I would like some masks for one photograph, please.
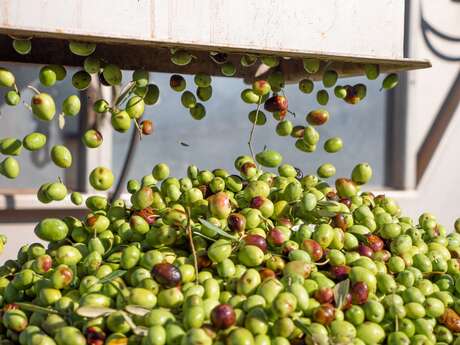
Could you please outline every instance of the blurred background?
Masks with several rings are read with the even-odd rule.
[[[340,135],[345,142],[344,150],[337,154],[327,154],[322,149],[310,154],[298,151],[294,146],[294,138],[280,137],[275,134],[276,121],[267,115],[267,125],[256,128],[254,143],[256,153],[266,146],[282,153],[285,161],[301,169],[305,174],[314,173],[320,164],[330,162],[337,167],[337,177],[347,176],[358,162],[369,162],[373,168],[374,176],[371,183],[363,189],[394,196],[401,206],[404,214],[414,217],[429,210],[451,231],[455,219],[460,216],[458,197],[460,190],[460,108],[460,2],[451,0],[425,1],[406,1],[405,56],[430,59],[433,65],[431,69],[400,74],[400,86],[390,92],[379,92],[382,75],[377,82],[368,82],[364,79],[339,80],[339,84],[354,84],[362,82],[368,85],[367,97],[356,106],[349,105],[332,97],[327,107],[331,115],[330,123],[324,128],[320,128],[321,140],[318,149],[328,137]],[[12,257],[21,243],[30,242],[34,237],[32,230],[35,222],[44,216],[78,214],[82,212],[67,202],[43,205],[36,200],[35,191],[43,183],[61,178],[71,190],[92,193],[86,181],[89,170],[101,165],[111,168],[116,178],[121,177],[131,139],[131,133],[122,134],[111,131],[106,119],[99,120],[97,125],[104,136],[104,143],[99,149],[87,151],[80,141],[80,132],[94,125],[95,117],[89,109],[85,117],[86,103],[79,117],[68,119],[64,129],[60,130],[56,121],[49,124],[36,121],[25,106],[10,107],[0,102],[0,138],[12,136],[20,138],[33,131],[39,131],[48,135],[48,149],[32,153],[24,150],[21,156],[21,175],[14,182],[0,177],[0,231],[9,237],[5,258]],[[185,175],[188,164],[195,164],[201,169],[212,169],[220,167],[233,171],[233,161],[239,154],[249,154],[247,143],[251,125],[246,115],[256,107],[241,102],[240,93],[245,86],[243,80],[223,77],[213,77],[213,97],[206,103],[207,115],[200,121],[194,120],[180,102],[180,95],[169,88],[169,74],[151,73],[150,80],[160,87],[160,103],[152,107],[147,107],[144,118],[152,120],[155,126],[153,135],[143,138],[135,152],[126,177],[139,179],[150,172],[155,163],[165,162],[170,166],[172,175],[180,177]],[[304,123],[306,114],[317,106],[314,93],[306,95],[299,91],[297,85],[288,85],[285,90],[289,103],[289,109],[296,113],[291,119],[295,125]],[[40,66],[20,64],[1,64],[14,72],[24,100],[29,100],[32,94],[26,85],[32,85],[42,89],[37,79]],[[55,166],[48,157],[49,148],[56,143],[62,143],[72,150],[75,161],[71,169],[64,170]],[[49,90],[59,105],[70,94],[75,92],[71,84],[72,69],[68,69],[66,80]],[[111,94],[107,87],[94,86],[79,97],[90,106],[98,93]],[[191,76],[186,76],[188,90],[196,91]],[[124,80],[130,80],[132,71],[124,71]]]

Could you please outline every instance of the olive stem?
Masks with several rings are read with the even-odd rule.
[[[255,159],[255,158],[252,146],[252,142],[256,124],[257,124],[259,112],[260,112],[261,98],[260,96],[259,99],[257,106],[255,118],[254,123],[253,121],[252,126],[249,137],[248,144],[250,152],[252,158]]]
[[[19,95],[20,93],[18,88],[15,82],[13,85],[13,87],[16,93],[17,92]]]
[[[193,235],[191,226],[190,222],[191,218],[190,212],[190,208],[187,206],[185,209],[187,216],[187,220],[186,231],[188,236],[189,242],[191,249],[194,263],[195,275],[196,283],[198,283],[198,272],[199,274],[197,257],[195,247],[193,241]]]
[[[138,132],[139,138],[139,140],[142,140],[142,130],[139,125],[136,119],[134,119],[134,122]]]
[[[31,85],[28,85],[27,87],[32,90],[32,91],[38,95],[40,94],[40,91]]]

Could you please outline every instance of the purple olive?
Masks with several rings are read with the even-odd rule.
[[[154,266],[152,270],[152,276],[158,283],[164,287],[169,288],[175,287],[179,285],[181,281],[181,273],[179,269],[175,266],[169,263],[159,263]]]
[[[363,282],[357,282],[352,286],[351,291],[352,298],[353,302],[353,304],[357,304],[359,305],[364,304],[367,302],[369,294],[369,290],[367,284]]]
[[[265,254],[267,251],[267,244],[266,240],[262,236],[254,234],[253,234],[245,237],[244,236],[244,240],[247,245],[251,245],[259,247]]]
[[[358,247],[358,251],[361,256],[365,256],[371,258],[372,258],[373,254],[373,250],[368,246],[363,244],[360,244]]]
[[[236,321],[236,315],[231,305],[227,304],[220,304],[213,309],[211,313],[211,319],[212,323],[216,328],[221,329],[226,329],[234,325]]]
[[[231,214],[230,214],[227,220],[229,229],[235,232],[241,233],[244,232],[246,225],[246,219],[242,214],[238,213],[233,213]]]

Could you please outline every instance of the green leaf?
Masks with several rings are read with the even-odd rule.
[[[98,283],[103,284],[108,283],[122,276],[128,272],[124,270],[117,270],[112,272],[98,281],[100,282]]]
[[[309,335],[311,336],[312,334],[308,326],[308,325],[305,324],[298,320],[294,320],[294,324],[302,331],[306,334],[304,335]]]
[[[136,85],[134,81],[131,81],[127,84],[126,84],[120,95],[118,97],[115,103],[116,107],[117,106],[122,103],[125,98],[134,90],[135,85]]]
[[[47,308],[38,306],[34,304],[19,302],[13,303],[17,305],[18,305],[20,309],[28,311],[41,313],[48,314],[54,314],[61,315],[61,313],[51,308]]]
[[[317,201],[317,205],[322,206],[326,206],[324,207],[331,206],[336,206],[340,207],[340,203],[335,201],[325,200],[323,201]]]
[[[340,309],[343,307],[346,302],[346,299],[349,292],[350,283],[349,279],[346,279],[336,284],[334,288],[334,298],[336,306]]]
[[[204,238],[207,240],[215,242],[217,240],[212,238],[211,238],[205,235],[198,231],[192,231],[193,234]]]
[[[115,309],[99,307],[81,307],[76,310],[76,313],[80,316],[90,318],[95,318],[108,315],[116,311]]]
[[[201,224],[209,228],[217,233],[222,236],[237,242],[240,240],[234,236],[231,235],[226,232],[213,224],[201,218],[199,220]]]

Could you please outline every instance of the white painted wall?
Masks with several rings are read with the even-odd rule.
[[[409,38],[410,48],[409,55],[430,59],[433,65],[431,69],[409,72],[408,127],[407,143],[408,147],[406,180],[412,191],[394,194],[407,214],[417,217],[421,212],[429,211],[437,215],[441,223],[451,228],[455,219],[460,216],[460,205],[459,201],[460,187],[460,107],[457,107],[456,113],[419,185],[415,187],[416,154],[426,135],[445,97],[460,69],[460,62],[449,62],[440,59],[431,52],[423,40],[420,22],[420,11],[423,6],[425,19],[436,28],[445,33],[460,38],[460,3],[449,0],[426,1],[415,0],[411,2],[410,34]],[[430,37],[435,47],[447,55],[460,57],[460,42],[452,42],[443,40],[438,37]]]

